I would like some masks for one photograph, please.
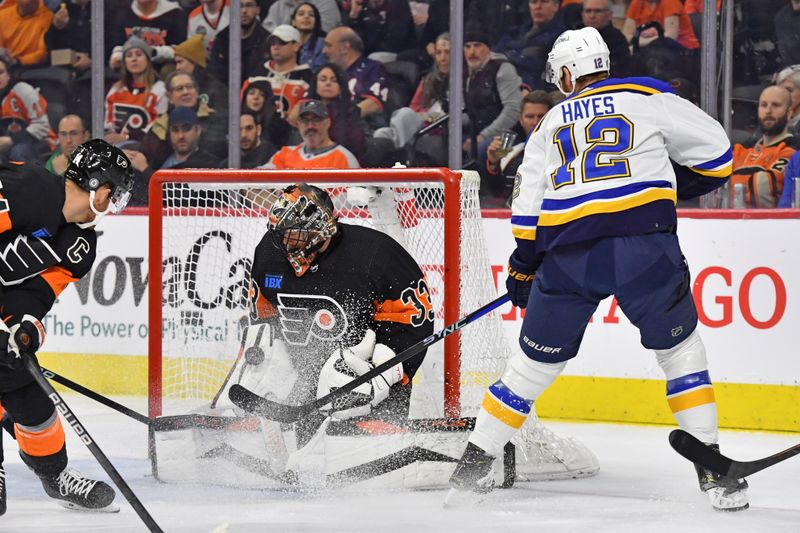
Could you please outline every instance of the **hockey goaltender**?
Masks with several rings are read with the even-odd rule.
[[[368,481],[373,486],[424,488],[444,487],[466,443],[465,431],[441,431],[447,424],[408,419],[413,377],[423,362],[424,352],[390,369],[291,425],[253,416],[229,402],[227,390],[234,382],[261,396],[290,405],[302,405],[321,398],[433,333],[434,306],[421,268],[401,244],[382,231],[339,222],[327,191],[301,182],[281,190],[270,208],[268,230],[255,249],[250,284],[250,317],[242,338],[242,351],[215,401],[200,412],[199,426],[155,432],[154,465],[159,479],[166,481],[196,481],[238,486],[282,489],[292,485],[315,486]],[[555,436],[532,416],[516,443],[516,480],[581,477],[595,474],[599,469],[595,456],[578,441]],[[497,477],[508,482],[514,454],[509,454],[505,464],[497,467]],[[393,194],[390,188],[372,189],[368,194]]]

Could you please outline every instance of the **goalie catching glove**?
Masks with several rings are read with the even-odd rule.
[[[25,349],[27,353],[35,354],[43,342],[45,337],[45,331],[43,326],[37,318],[31,315],[25,314],[19,324],[14,325],[9,329],[5,323],[0,319],[0,365],[12,368],[20,367],[20,348]]]
[[[376,344],[375,332],[368,328],[362,341],[356,346],[338,349],[333,352],[324,364],[320,374],[317,392],[318,399],[336,390],[395,356],[395,352],[386,345]],[[327,404],[319,409],[323,413],[339,420],[368,415],[372,409],[388,397],[391,386],[401,381],[404,373],[402,363],[398,363],[378,376],[367,382],[360,385],[353,390],[333,399],[332,403]]]

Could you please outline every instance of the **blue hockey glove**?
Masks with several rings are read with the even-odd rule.
[[[532,269],[520,260],[516,249],[509,258],[508,271],[508,276],[506,282],[506,287],[508,291],[511,302],[516,306],[523,309],[526,308],[532,285],[535,275],[535,269]]]

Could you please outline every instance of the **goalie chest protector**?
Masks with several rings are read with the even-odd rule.
[[[305,367],[318,373],[328,356],[338,347],[355,345],[362,339],[367,328],[376,331],[377,341],[399,352],[433,333],[434,313],[429,292],[422,271],[415,261],[402,246],[386,234],[370,228],[340,223],[330,247],[302,277],[296,277],[283,252],[274,245],[270,233],[266,234],[256,248],[253,261],[252,278],[256,290],[251,291],[251,311],[255,318],[270,319],[277,337],[284,341],[293,357],[302,359]],[[411,378],[422,361],[424,353],[404,363],[405,372]]]

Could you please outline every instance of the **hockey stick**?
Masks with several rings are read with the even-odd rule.
[[[330,403],[335,399],[353,390],[363,383],[367,382],[394,366],[407,360],[421,352],[445,337],[461,329],[468,324],[489,313],[509,300],[509,295],[506,293],[461,319],[406,349],[390,359],[328,394],[310,403],[297,406],[281,404],[260,396],[237,384],[232,385],[229,391],[229,398],[236,405],[247,411],[269,419],[284,423],[292,423],[304,416]]]
[[[20,357],[32,377],[50,398],[58,412],[67,420],[80,439],[84,443],[103,469],[114,482],[120,491],[149,530],[154,533],[164,533],[116,469],[72,411],[41,373],[35,358],[24,349],[20,349]],[[20,337],[20,344],[28,345],[31,339],[23,332]]]
[[[121,413],[158,431],[166,431],[186,429],[199,427],[209,429],[223,429],[248,419],[240,417],[226,417],[211,415],[196,414],[163,416],[153,419],[136,411],[48,369],[41,367],[42,374],[47,378],[69,388]]]
[[[737,479],[744,478],[792,457],[800,453],[800,444],[794,446],[768,457],[752,461],[739,461],[733,460],[710,448],[692,435],[681,429],[676,429],[671,432],[669,436],[670,443],[674,450],[690,461],[698,464],[721,475]]]

